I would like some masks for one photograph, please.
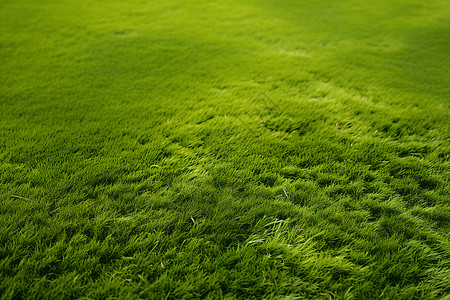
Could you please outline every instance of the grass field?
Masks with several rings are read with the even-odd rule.
[[[124,1],[114,0],[0,0],[0,299],[418,299],[450,299],[450,6],[448,0],[333,0],[223,0],[219,1],[143,0]]]

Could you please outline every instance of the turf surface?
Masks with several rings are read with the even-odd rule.
[[[292,1],[286,0],[159,1],[1,0],[0,9],[0,293],[2,299],[140,298],[155,299],[444,299],[450,298],[450,205],[449,197],[450,109],[450,7],[447,0]]]

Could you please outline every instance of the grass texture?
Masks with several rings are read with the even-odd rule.
[[[0,299],[438,299],[450,299],[450,195],[449,178],[450,132],[450,7],[447,0],[335,0],[248,0],[244,1],[118,0],[1,0],[0,11]]]

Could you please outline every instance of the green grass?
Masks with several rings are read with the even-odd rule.
[[[292,1],[288,0],[157,1],[1,0],[0,11],[0,299],[346,299],[450,299],[450,196],[449,173],[450,137],[450,8],[447,0]]]

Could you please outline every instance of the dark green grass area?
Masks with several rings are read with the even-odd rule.
[[[450,126],[450,6],[447,0],[291,1],[287,0],[161,1],[1,0],[0,9],[0,293],[2,299],[444,299],[450,298],[450,191],[449,182]]]

